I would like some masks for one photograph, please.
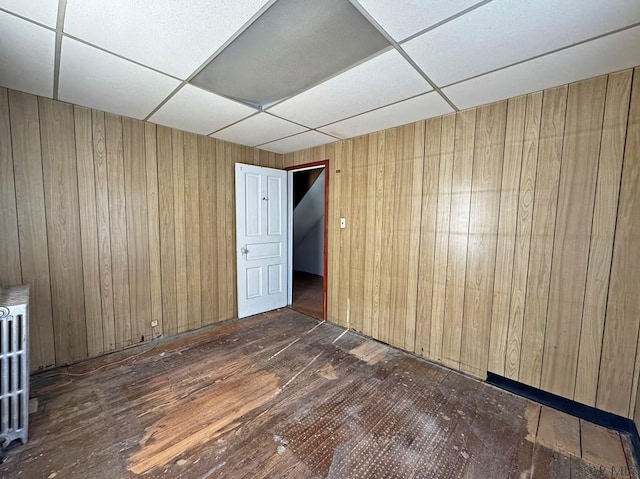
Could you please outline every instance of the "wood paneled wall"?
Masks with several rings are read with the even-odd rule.
[[[172,335],[236,316],[234,162],[282,168],[282,156],[135,120],[0,88],[0,285],[31,284],[31,369],[64,364],[152,339],[154,334]],[[151,321],[158,321],[158,327],[152,330]]]
[[[331,175],[328,316],[333,321],[448,366],[482,378],[489,371],[622,416],[634,417],[640,363],[638,340],[640,320],[640,72],[637,68],[532,94],[284,156],[285,167],[329,158]],[[347,218],[347,229],[339,229],[339,217]]]

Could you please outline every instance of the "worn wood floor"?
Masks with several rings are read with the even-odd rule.
[[[323,283],[324,277],[299,271],[293,271],[292,303],[291,308],[297,311],[317,319],[323,319]]]
[[[455,372],[447,370],[328,323],[323,323],[288,309],[233,321],[154,346],[145,345],[32,377],[32,395],[39,400],[39,408],[31,417],[30,442],[10,450],[0,469],[1,478],[154,478],[466,478],[624,477],[635,473],[626,438],[548,409]]]

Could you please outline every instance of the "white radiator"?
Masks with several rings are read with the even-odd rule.
[[[0,289],[0,446],[3,450],[13,441],[20,440],[23,444],[27,442],[28,430],[29,398],[28,334],[28,311],[29,289],[26,285]]]

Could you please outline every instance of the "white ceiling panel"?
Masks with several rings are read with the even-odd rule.
[[[62,41],[59,85],[59,96],[60,100],[109,112],[140,119],[144,118],[167,96],[180,84],[174,79],[66,37]]]
[[[53,93],[53,82],[55,39],[55,33],[51,31],[6,13],[0,11],[0,85],[10,88],[42,96],[51,97]]]
[[[585,40],[640,21],[640,0],[609,0],[605,2],[598,0],[494,0],[494,1],[403,44],[404,49],[436,84],[444,86]]]
[[[396,50],[390,50],[319,85],[273,107],[269,111],[279,116],[312,128],[318,127],[333,122],[431,90],[430,86]]]
[[[16,14],[50,27],[55,28],[57,23],[58,0],[0,0],[0,8],[5,9]]]
[[[404,101],[348,119],[323,127],[321,131],[343,138],[349,138],[433,117],[454,112],[451,107],[437,92],[431,92],[424,95]]]
[[[309,131],[262,145],[258,148],[277,153],[283,154],[317,146],[318,146],[336,141],[338,141],[334,138],[316,131]]]
[[[269,142],[305,131],[307,129],[301,126],[265,113],[260,113],[219,131],[211,136],[231,142],[243,144],[249,146],[254,146]]]
[[[206,0],[135,0],[110,0],[97,4],[95,0],[67,0],[64,31],[86,41],[159,70],[183,79],[187,78],[265,5],[269,0],[220,0],[213,2]]]
[[[357,0],[367,12],[398,42],[408,37],[442,21],[478,3],[478,0],[371,0]]]
[[[468,108],[527,93],[592,77],[640,65],[640,26],[583,44],[460,83],[444,89],[444,93],[460,108]]]
[[[155,113],[149,118],[152,122],[195,133],[207,135],[255,113],[255,109],[206,91],[188,84],[186,84]]]

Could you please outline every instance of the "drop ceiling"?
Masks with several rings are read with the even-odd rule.
[[[356,11],[362,23],[382,39],[359,59],[341,55],[343,49],[332,47],[336,57],[351,58],[346,66],[330,57],[320,60],[316,53],[319,41],[309,43],[309,57],[322,67],[309,84],[286,84],[292,69],[282,65],[282,77],[278,78],[280,56],[271,42],[267,61],[258,71],[270,72],[281,84],[278,91],[262,88],[261,93],[268,103],[248,103],[230,93],[213,92],[202,79],[215,70],[217,57],[242,75],[246,64],[238,60],[237,46],[261,28],[259,22],[289,0],[111,0],[103,3],[92,0],[0,0],[0,86],[119,114],[280,153],[285,153],[363,134],[630,67],[640,65],[640,0],[353,0],[345,7]],[[305,31],[294,17],[282,26],[277,37],[287,39],[293,30]],[[330,35],[338,41],[355,42],[351,28],[339,28]],[[307,12],[309,17],[320,17],[317,12]]]

